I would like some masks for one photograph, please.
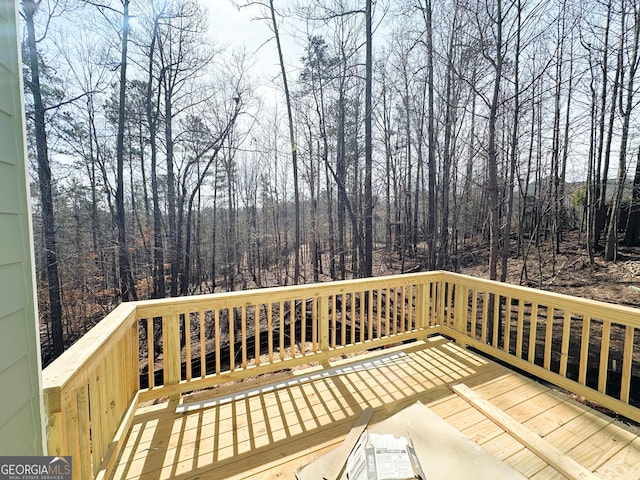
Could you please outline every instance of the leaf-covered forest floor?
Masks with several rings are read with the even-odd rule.
[[[600,251],[595,254],[593,264],[590,263],[583,235],[580,239],[576,231],[565,234],[558,253],[554,255],[552,247],[546,243],[538,250],[535,244],[530,248],[526,263],[526,269],[523,274],[524,263],[523,255],[512,255],[507,264],[507,282],[569,295],[623,305],[640,308],[640,247],[619,247],[617,262],[605,262]],[[489,278],[488,257],[485,246],[468,249],[463,258],[468,260],[460,268],[460,273],[485,278]],[[480,261],[469,261],[475,259]]]

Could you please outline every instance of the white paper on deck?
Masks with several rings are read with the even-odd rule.
[[[390,434],[378,434],[370,433],[370,444],[374,447],[378,479],[381,480],[401,480],[415,478],[414,471],[407,450],[408,442],[406,438],[400,437],[395,437]]]

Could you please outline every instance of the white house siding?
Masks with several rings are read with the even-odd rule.
[[[44,453],[39,343],[34,292],[33,259],[24,140],[22,90],[20,70],[17,28],[17,0],[0,0],[0,455],[40,455]]]

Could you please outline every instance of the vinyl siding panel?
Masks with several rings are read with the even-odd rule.
[[[26,405],[28,405],[33,394],[32,382],[30,376],[25,376],[24,372],[29,370],[29,361],[27,356],[25,355],[0,373],[0,385],[6,386],[10,386],[10,395],[7,395],[2,410],[0,410],[0,428],[5,424]]]
[[[23,134],[22,101],[16,11],[18,2],[14,0],[0,0],[0,390],[0,455],[38,455],[43,453],[43,425],[39,346],[33,278],[33,260],[24,139]]]
[[[9,454],[23,456],[29,456],[42,454],[34,450],[33,441],[33,430],[28,428],[23,427],[32,423],[33,412],[31,410],[30,404],[25,404],[17,413],[12,416],[6,424],[0,427],[1,431],[7,431],[12,432],[11,436],[0,435],[0,452],[5,455]]]
[[[20,211],[18,200],[20,197],[19,190],[20,186],[14,181],[12,182],[8,180],[12,178],[15,179],[15,167],[16,166],[4,163],[0,163],[0,178],[5,179],[2,183],[2,187],[0,190],[0,213],[7,213],[16,214]]]
[[[2,372],[18,359],[22,358],[25,354],[32,346],[28,344],[29,334],[27,326],[24,320],[23,311],[19,311],[0,319],[0,331],[3,333],[0,336],[0,365],[0,372]]]
[[[24,262],[5,265],[0,265],[0,319],[19,311],[25,310],[27,299],[25,289],[25,281]]]
[[[24,250],[20,244],[14,240],[15,232],[20,230],[20,216],[15,214],[0,213],[0,265],[5,265],[24,261]]]
[[[9,165],[15,165],[17,161],[16,157],[14,155],[10,155],[10,151],[16,151],[16,138],[14,129],[12,126],[14,119],[4,111],[0,110],[0,145],[3,145],[0,149],[0,165],[6,164]],[[5,97],[7,90],[0,90],[0,97]],[[0,78],[6,73],[0,67]],[[8,88],[5,86],[0,86],[0,88]],[[0,0],[1,1],[7,1],[5,0]]]

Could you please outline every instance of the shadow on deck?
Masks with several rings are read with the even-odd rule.
[[[338,445],[366,406],[372,406],[375,411],[372,423],[378,423],[419,400],[486,449],[530,478],[564,478],[450,390],[450,384],[464,383],[543,436],[556,435],[557,447],[568,452],[590,470],[601,473],[603,478],[637,478],[640,473],[640,443],[637,436],[611,420],[485,358],[459,347],[439,335],[429,339],[336,362],[330,370],[311,369],[298,371],[287,379],[275,377],[280,384],[260,388],[250,381],[182,398],[181,403],[219,397],[223,399],[215,405],[177,414],[178,401],[167,401],[151,406],[139,407],[113,477],[119,479],[294,478],[295,470]],[[586,456],[582,452],[594,447],[588,435],[577,444],[575,430],[601,433],[606,442],[598,447],[604,454]],[[231,392],[224,389],[233,388],[239,395],[222,397]],[[611,476],[606,472],[624,472],[624,476]]]

